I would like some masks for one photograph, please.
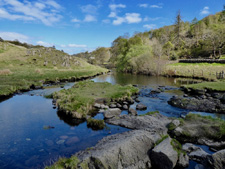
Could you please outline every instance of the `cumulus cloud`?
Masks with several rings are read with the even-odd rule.
[[[30,2],[26,0],[25,0],[21,2],[18,0],[2,0],[3,3],[0,6],[0,18],[12,20],[16,20],[33,21],[39,21],[48,26],[50,26],[57,22],[61,20],[62,16],[59,14],[61,7],[58,3],[53,0],[49,0],[43,1],[40,0],[35,2]]]
[[[84,21],[85,22],[93,22],[97,21],[97,18],[94,16],[89,14],[85,16]]]
[[[119,12],[118,9],[121,8],[126,8],[126,5],[122,4],[110,4],[109,7],[111,11],[109,15],[107,16],[112,18],[117,17],[117,13]]]
[[[78,22],[81,22],[79,19],[75,18],[70,21],[76,23]]]
[[[93,14],[97,14],[98,7],[90,4],[83,6],[81,6],[81,11],[84,13]]]
[[[16,39],[20,41],[21,42],[26,42],[26,43],[30,42],[30,37],[27,36],[19,33],[13,32],[0,32],[0,37],[5,40],[16,40]]]
[[[148,29],[155,29],[156,27],[156,25],[154,24],[147,24],[142,26],[145,28]]]
[[[50,47],[54,45],[54,44],[46,42],[40,41],[38,41],[37,43],[36,41],[37,45],[45,46],[46,47]]]
[[[150,5],[147,4],[139,4],[139,7],[146,8]]]
[[[162,5],[150,5],[150,8],[162,8]]]
[[[207,15],[211,12],[209,12],[209,7],[207,6],[205,7],[201,10],[200,15]]]
[[[113,25],[119,25],[123,23],[127,23],[130,24],[134,23],[138,23],[142,21],[142,18],[141,18],[139,13],[126,13],[124,17],[116,17],[115,21],[114,19],[113,21]]]
[[[60,45],[60,47],[65,48],[87,48],[87,45],[73,44],[69,44],[67,45]]]

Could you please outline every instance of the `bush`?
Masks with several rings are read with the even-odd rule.
[[[88,128],[92,128],[94,130],[100,130],[104,129],[105,125],[104,120],[99,120],[90,118],[88,119],[87,120],[87,124]]]

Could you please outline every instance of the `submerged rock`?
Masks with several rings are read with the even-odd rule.
[[[135,109],[129,108],[128,113],[129,114],[135,116],[137,115],[137,111]]]
[[[146,110],[147,108],[147,106],[141,103],[139,103],[136,107],[137,110]]]

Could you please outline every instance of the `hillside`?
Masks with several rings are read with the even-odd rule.
[[[11,94],[18,90],[23,90],[30,89],[31,86],[41,86],[47,81],[51,81],[56,82],[62,79],[74,79],[83,77],[92,76],[102,72],[105,72],[106,70],[97,66],[91,65],[85,61],[80,58],[73,57],[62,51],[57,50],[53,47],[48,48],[41,46],[35,46],[19,43],[21,42],[14,42],[0,40],[0,95],[6,95]]]
[[[210,15],[199,21],[195,18],[190,22],[186,22],[182,21],[182,16],[179,11],[174,21],[174,25],[167,26],[157,29],[141,33],[135,33],[132,37],[126,36],[128,35],[121,36],[114,40],[110,49],[106,48],[110,51],[110,54],[104,55],[104,53],[98,49],[89,53],[88,52],[75,55],[82,58],[86,58],[89,63],[100,64],[96,62],[91,62],[91,59],[107,58],[110,56],[110,59],[106,59],[108,64],[112,64],[116,67],[118,71],[133,73],[137,73],[155,75],[159,75],[168,74],[168,70],[174,71],[171,67],[168,69],[167,65],[176,60],[181,58],[185,59],[186,58],[192,59],[199,58],[207,58],[216,59],[225,58],[225,6],[224,10],[214,15]]]

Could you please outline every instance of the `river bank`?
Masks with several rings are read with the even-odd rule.
[[[0,116],[0,128],[2,132],[2,138],[0,141],[0,165],[4,168],[16,168],[20,169],[33,168],[43,168],[52,164],[61,157],[70,157],[76,153],[94,146],[104,137],[132,130],[126,128],[106,123],[106,127],[102,130],[93,130],[87,127],[87,122],[73,119],[65,117],[61,112],[57,111],[52,103],[52,99],[43,98],[42,95],[48,95],[56,91],[62,90],[61,85],[56,88],[50,88],[34,90],[19,94],[16,94],[11,98],[0,103],[0,107],[1,111]],[[185,94],[179,89],[181,85],[195,82],[195,80],[187,79],[180,79],[149,76],[111,73],[98,76],[91,80],[95,82],[108,82],[112,84],[128,85],[126,84],[136,85],[140,91],[137,101],[147,106],[147,110],[136,110],[139,115],[145,114],[149,112],[159,111],[159,113],[168,117],[180,117],[187,114],[187,110],[174,107],[168,104],[167,101],[174,95],[182,96]],[[209,115],[225,119],[224,115],[201,112],[193,112],[205,115]],[[102,120],[104,117],[101,112],[92,118],[95,119]],[[136,106],[140,103],[135,101],[133,104],[129,105],[129,108],[136,109]],[[69,83],[67,84],[63,84],[65,89],[69,88],[75,83]],[[151,93],[152,90],[156,90],[161,87],[161,93]],[[121,115],[128,114],[128,110],[122,110]]]

